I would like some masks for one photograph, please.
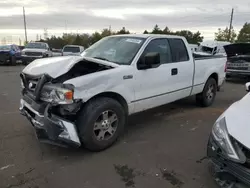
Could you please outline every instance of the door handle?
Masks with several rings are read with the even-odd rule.
[[[172,70],[171,68],[171,75],[177,75],[178,73],[178,69],[177,68],[173,68]]]

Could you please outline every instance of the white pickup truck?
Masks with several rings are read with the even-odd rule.
[[[22,96],[20,103],[21,114],[25,115],[35,128],[38,138],[42,141],[65,146],[84,146],[93,151],[101,151],[114,143],[122,132],[128,115],[169,103],[196,94],[197,102],[204,107],[212,104],[216,95],[217,88],[221,86],[225,77],[226,57],[207,58],[195,60],[185,38],[177,36],[157,35],[117,35],[103,38],[83,52],[82,56],[75,56],[55,57],[36,60],[24,68],[21,74]]]

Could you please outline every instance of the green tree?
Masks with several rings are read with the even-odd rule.
[[[73,43],[71,44],[76,45],[83,45],[82,39],[80,35],[78,34],[77,34]]]
[[[116,34],[130,34],[130,32],[125,29],[127,28],[123,27],[122,29],[116,32]]]
[[[68,33],[64,33],[62,37],[63,40],[68,44],[72,44],[75,40],[76,34]]]
[[[82,41],[82,45],[86,48],[90,46],[91,44],[91,38],[89,34],[82,34],[81,37]]]
[[[162,34],[162,31],[157,24],[156,24],[153,29],[151,33],[154,34]]]
[[[187,39],[188,43],[193,44],[197,44],[201,42],[202,42],[204,37],[200,35],[202,34],[198,31],[195,33],[192,32],[188,30],[182,30],[180,31],[176,31],[174,34],[176,35],[185,37]]]
[[[171,30],[166,26],[162,32],[164,34],[168,34],[168,35],[172,34]]]
[[[144,34],[148,34],[150,33],[146,30],[142,33]]]
[[[108,29],[103,29],[101,34],[101,38],[102,37],[110,36],[112,34],[110,30]]]
[[[237,42],[250,42],[250,23],[245,23],[240,31],[238,35]]]
[[[237,35],[233,28],[231,30],[230,38],[229,35],[229,28],[227,27],[223,30],[220,28],[219,28],[217,33],[215,33],[215,40],[220,41],[225,41],[234,42],[237,36]],[[229,41],[228,38],[228,36],[229,37]]]
[[[101,34],[98,32],[96,32],[92,34],[91,37],[90,41],[92,41],[89,43],[93,44],[98,41],[102,38]]]

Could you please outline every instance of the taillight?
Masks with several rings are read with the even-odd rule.
[[[227,68],[228,60],[225,64],[224,72],[227,72]]]

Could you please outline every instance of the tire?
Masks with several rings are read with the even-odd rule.
[[[117,101],[111,98],[104,97],[100,97],[92,100],[88,102],[80,112],[79,112],[76,124],[79,132],[79,136],[82,143],[86,148],[92,151],[101,151],[111,146],[118,138],[123,131],[126,120],[126,114],[121,104]],[[110,124],[115,118],[114,113],[118,120]],[[105,122],[104,116],[108,118],[109,123]],[[111,136],[110,129],[112,133],[113,132]]]
[[[24,65],[28,65],[28,62],[27,61],[23,61],[22,59],[22,64]]]
[[[11,56],[10,61],[10,65],[15,66],[16,64],[16,57],[15,56]]]
[[[214,78],[209,78],[205,85],[204,89],[203,89],[202,93],[196,95],[196,100],[197,104],[203,107],[207,107],[212,105],[215,99],[217,90],[217,84]]]

